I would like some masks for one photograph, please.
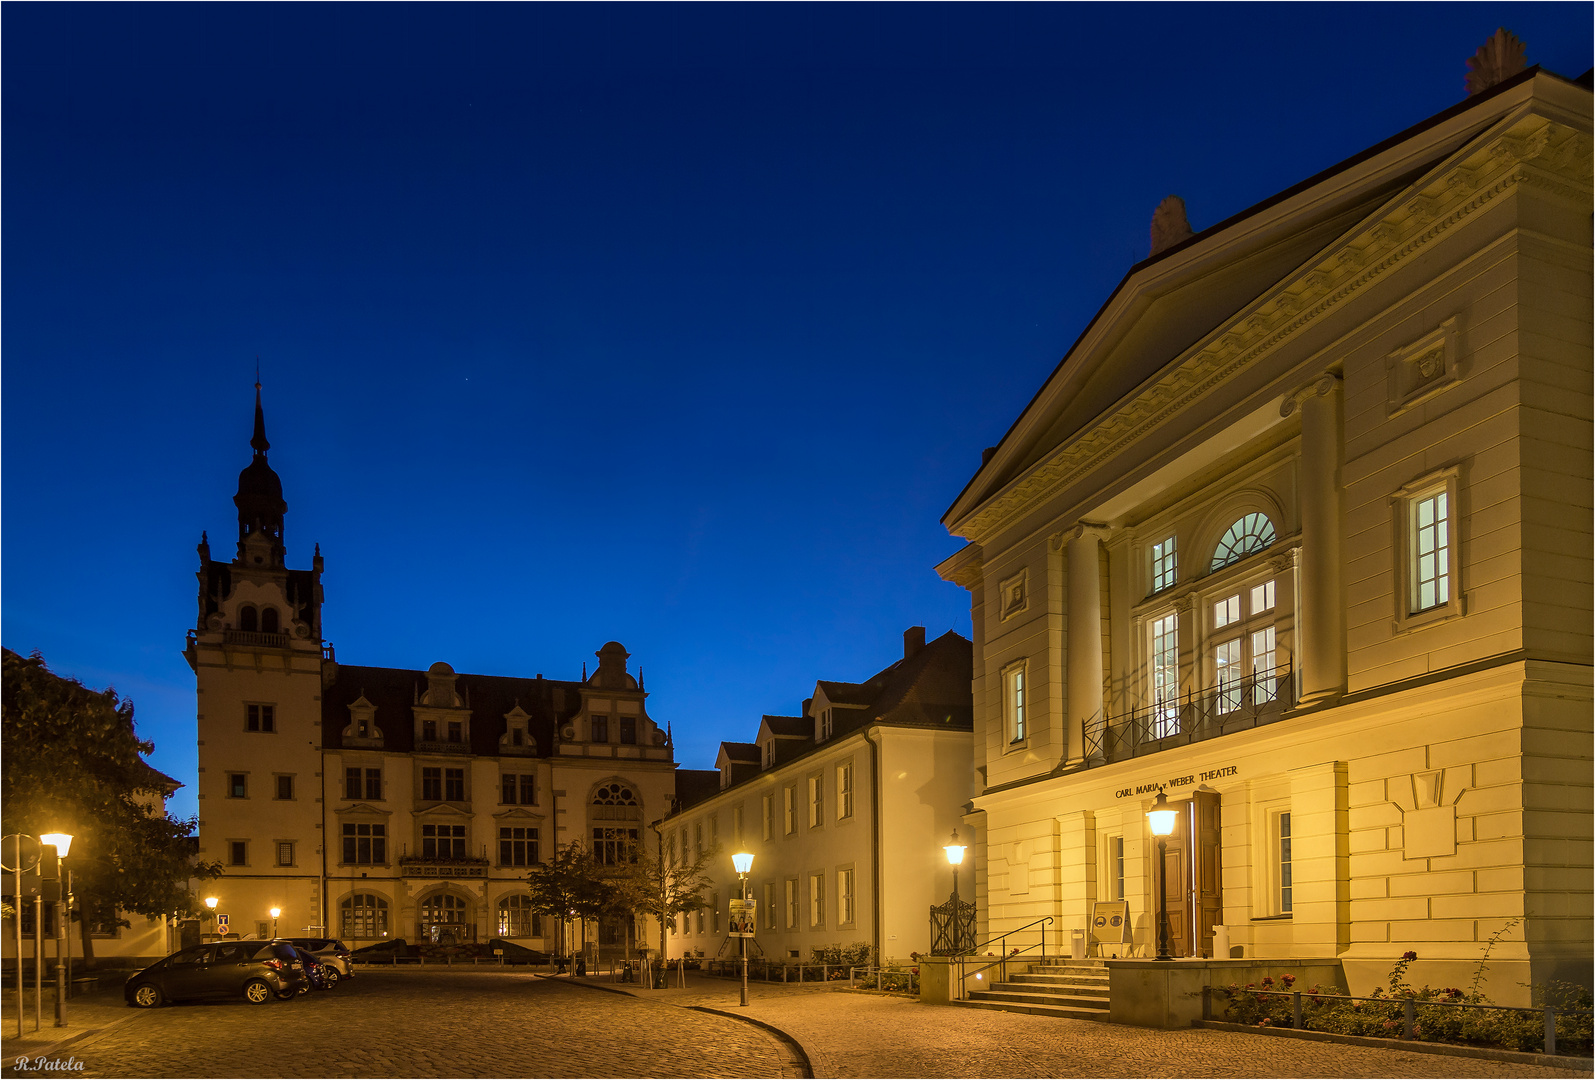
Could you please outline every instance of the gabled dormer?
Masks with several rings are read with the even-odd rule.
[[[812,724],[808,716],[784,716],[764,715],[761,720],[757,741],[760,753],[760,767],[766,771],[800,753],[813,742]]]
[[[471,743],[469,702],[456,689],[457,675],[448,663],[440,661],[428,668],[426,689],[422,691],[418,686],[414,707],[414,737],[417,748],[432,751],[468,753]]]
[[[828,681],[818,681],[813,696],[805,705],[805,715],[811,720],[814,742],[824,742],[856,726],[852,721],[865,716],[872,696],[863,684]]]
[[[761,767],[761,749],[756,743],[722,742],[716,764],[720,777],[720,786],[722,790],[751,777],[757,774]]]
[[[525,756],[534,756],[537,752],[536,740],[529,728],[531,717],[520,705],[517,700],[514,708],[504,715],[506,729],[499,741],[499,751],[500,755]]]
[[[343,746],[353,748],[381,748],[383,744],[383,733],[375,722],[376,706],[369,701],[362,690],[360,697],[349,705],[350,723],[342,729]]]

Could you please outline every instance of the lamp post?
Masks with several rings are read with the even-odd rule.
[[[1157,878],[1158,902],[1157,961],[1168,961],[1174,959],[1170,953],[1170,928],[1167,909],[1166,876],[1166,839],[1173,832],[1179,811],[1169,808],[1165,793],[1160,790],[1152,808],[1147,814],[1151,831],[1158,840],[1158,871]]]
[[[43,845],[56,847],[57,855],[57,877],[58,889],[57,912],[56,1014],[55,1027],[66,1027],[66,969],[64,965],[67,945],[66,924],[69,914],[69,896],[65,884],[64,861],[68,854],[73,838],[72,834],[60,833],[42,834],[39,839]]]
[[[951,909],[953,922],[952,944],[955,953],[961,952],[968,943],[964,942],[963,923],[961,918],[958,882],[958,871],[967,848],[960,843],[958,832],[955,826],[952,831],[950,843],[943,848],[952,870],[953,884]]]
[[[746,904],[748,900],[747,878],[750,872],[754,857],[751,853],[742,852],[732,855],[734,867],[739,876],[741,884],[741,898],[743,902],[742,917],[746,918]],[[746,1007],[749,1003],[747,941],[746,931],[739,931],[739,940],[741,948],[741,1006]]]
[[[278,922],[281,912],[280,907],[273,907],[268,910],[272,920],[272,936],[274,940],[278,935]]]
[[[213,924],[213,936],[220,936],[216,933],[215,912],[220,899],[214,896],[209,896],[204,899],[204,904],[208,910],[209,916]]]

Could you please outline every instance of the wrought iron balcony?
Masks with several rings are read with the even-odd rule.
[[[1087,761],[1093,765],[1122,761],[1260,726],[1279,720],[1295,703],[1293,669],[1288,665],[1259,671],[1245,677],[1223,681],[1217,686],[1195,691],[1087,725],[1085,737]]]

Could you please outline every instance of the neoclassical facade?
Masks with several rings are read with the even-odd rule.
[[[973,612],[977,865],[983,934],[1053,916],[1062,929],[1085,927],[1098,901],[1128,901],[1133,939],[1115,951],[1144,956],[1153,943],[1155,862],[1145,813],[1160,789],[1182,812],[1164,864],[1176,955],[1207,956],[1227,937],[1229,956],[1339,959],[1355,992],[1373,984],[1405,949],[1419,952],[1418,980],[1464,985],[1493,935],[1489,988],[1503,1002],[1521,998],[1530,979],[1588,977],[1591,954],[1591,97],[1589,88],[1532,68],[1206,231],[1178,230],[1123,280],[943,518],[969,544],[938,569],[970,592]]]
[[[628,652],[616,641],[599,648],[594,672],[572,680],[466,675],[439,661],[424,671],[340,664],[322,637],[322,558],[318,546],[309,571],[286,567],[281,481],[267,463],[268,444],[257,386],[253,460],[240,476],[236,498],[240,536],[232,560],[213,560],[207,540],[200,543],[199,610],[184,651],[197,679],[199,754],[199,855],[225,869],[213,888],[234,934],[268,936],[275,906],[279,933],[329,933],[354,946],[392,938],[441,942],[510,939],[532,947],[554,948],[560,931],[530,912],[525,876],[557,846],[579,839],[610,859],[669,810],[675,791],[673,751],[666,731],[649,716],[644,687],[627,669]]]

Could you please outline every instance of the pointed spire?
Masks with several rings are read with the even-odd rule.
[[[253,436],[251,440],[251,445],[257,456],[262,456],[269,450],[270,446],[266,436],[261,395],[261,384],[258,380],[258,368],[257,366],[256,398]]]

